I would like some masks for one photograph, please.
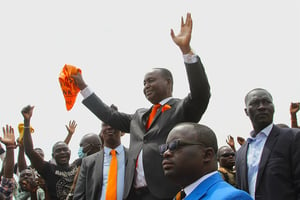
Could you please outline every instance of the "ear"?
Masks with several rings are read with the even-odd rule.
[[[214,160],[216,156],[212,147],[208,147],[204,149],[204,153],[203,160],[205,162],[210,162],[213,158]]]

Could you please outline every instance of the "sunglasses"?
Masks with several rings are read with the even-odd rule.
[[[192,145],[200,145],[204,146],[204,144],[200,143],[194,143],[181,140],[175,140],[167,144],[165,144],[159,145],[159,149],[160,155],[162,155],[168,150],[172,152],[173,152],[180,148],[180,147]]]
[[[226,154],[222,154],[221,157],[227,157],[231,156],[234,157],[235,155],[235,153],[224,153]]]

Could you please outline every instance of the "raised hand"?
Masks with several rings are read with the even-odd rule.
[[[3,127],[3,137],[0,137],[0,141],[7,146],[8,145],[15,145],[15,139],[14,130],[11,126],[7,125],[5,126],[7,127]]]
[[[178,45],[181,50],[183,54],[188,54],[191,50],[190,44],[192,29],[193,22],[192,21],[191,14],[189,13],[188,12],[186,18],[185,23],[183,17],[181,17],[181,28],[179,34],[175,35],[173,29],[171,29],[171,36],[174,42]]]
[[[300,107],[300,103],[291,103],[290,108],[290,113],[293,114],[297,113],[298,112]]]
[[[80,72],[76,72],[78,73],[76,74],[71,75],[75,82],[75,83],[80,90],[82,90],[86,87],[87,87],[86,83],[84,81],[81,73]]]
[[[234,138],[230,135],[228,135],[226,141],[226,142],[235,152],[235,147]]]
[[[24,120],[30,120],[31,119],[34,107],[35,106],[31,106],[29,105],[25,107],[24,107],[21,112],[24,118]]]
[[[237,136],[237,141],[241,146],[245,143],[245,139],[243,137]]]
[[[69,134],[73,135],[73,133],[74,133],[77,126],[76,121],[74,120],[70,120],[69,122],[69,126],[66,125],[67,130]]]

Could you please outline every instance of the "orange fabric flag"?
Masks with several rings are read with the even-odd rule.
[[[72,65],[65,64],[62,70],[59,75],[59,82],[62,90],[66,105],[66,107],[68,111],[71,110],[76,100],[77,95],[80,90],[76,85],[71,75],[74,75],[78,73],[76,72],[80,72],[81,74],[81,70],[78,68]]]
[[[18,126],[19,136],[18,141],[21,142],[22,142],[24,133],[24,124],[22,123],[21,122]],[[33,126],[30,126],[30,132],[33,133],[34,131],[35,130],[31,127]]]

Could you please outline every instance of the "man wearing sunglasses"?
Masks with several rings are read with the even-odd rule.
[[[195,123],[185,122],[177,125],[171,130],[167,138],[166,144],[160,145],[159,150],[163,157],[162,165],[166,176],[176,184],[182,188],[180,195],[176,195],[175,199],[196,200],[200,199],[203,200],[231,200],[235,199],[242,200],[248,200],[253,199],[246,192],[237,189],[224,181],[218,172],[217,155],[218,148],[216,135],[214,133],[209,127]]]
[[[218,170],[221,174],[224,180],[233,186],[236,187],[236,180],[235,182],[236,177],[236,173],[234,168],[235,164],[235,153],[231,147],[227,146],[223,146],[218,149],[217,158],[219,163],[219,167]]]

